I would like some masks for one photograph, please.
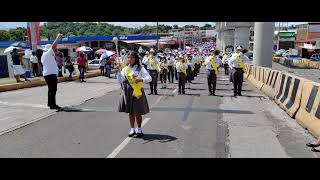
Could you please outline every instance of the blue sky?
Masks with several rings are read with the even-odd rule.
[[[141,27],[147,24],[148,25],[156,25],[156,22],[106,22],[108,23],[121,26],[130,27]],[[22,27],[26,27],[28,23],[24,22],[0,22],[0,29],[4,29],[7,30],[10,28]],[[214,22],[159,22],[159,24],[173,25],[176,24],[179,26],[189,25],[193,25],[202,26],[206,24],[209,24],[214,25]],[[294,24],[298,24],[307,23],[305,22],[289,22],[289,25]],[[276,23],[276,27],[278,24],[279,23]],[[285,22],[284,24],[286,24]]]

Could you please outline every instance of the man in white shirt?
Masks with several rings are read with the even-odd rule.
[[[211,49],[210,52],[210,56],[206,58],[205,63],[206,70],[207,74],[207,80],[208,84],[209,96],[215,96],[216,85],[217,75],[219,74],[220,60],[219,56],[220,52],[221,51],[217,50]]]
[[[32,64],[32,68],[34,77],[38,77],[39,76],[39,72],[37,71],[39,71],[38,66],[38,59],[35,55],[35,52],[32,52],[32,55],[30,57],[30,61]]]
[[[230,59],[230,60],[229,64],[232,69],[233,88],[234,92],[234,96],[238,96],[236,95],[242,96],[241,92],[242,88],[243,79],[244,67],[245,69],[244,64],[249,62],[249,58],[245,55],[248,51],[245,49],[242,50],[242,51],[237,54],[239,55],[233,55]]]
[[[57,48],[58,40],[59,42],[62,38],[62,34],[58,34],[53,44],[51,45],[47,45],[44,50],[45,51],[41,57],[41,61],[43,65],[43,75],[45,79],[48,86],[48,105],[50,109],[54,109],[61,110],[62,108],[56,104],[56,100],[57,82],[57,75],[59,70],[54,56],[58,54]]]
[[[175,70],[174,66],[175,62],[174,62],[175,60],[173,55],[171,51],[170,50],[169,55],[167,58],[167,63],[169,72],[168,73],[168,79],[169,83],[174,83],[174,68]]]
[[[150,83],[150,91],[149,95],[153,95],[153,92],[156,96],[157,94],[157,86],[158,74],[160,70],[159,65],[160,64],[158,58],[155,57],[155,52],[152,48],[149,52],[149,57],[142,62],[147,65],[147,68],[149,71],[150,76],[152,77],[152,81]]]

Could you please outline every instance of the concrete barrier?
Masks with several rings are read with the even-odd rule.
[[[289,74],[283,73],[281,77],[280,87],[278,92],[274,99],[277,104],[283,109],[292,117],[294,117],[300,106],[300,102],[302,97],[302,89],[305,82],[309,82],[309,80],[295,76],[291,74]]]
[[[274,99],[275,95],[277,94],[279,90],[280,82],[281,72],[276,70],[273,70],[268,68],[265,72],[265,80],[264,84],[261,89],[264,93],[273,99]]]
[[[260,90],[262,88],[264,79],[263,71],[264,71],[262,67],[257,66],[253,66],[252,71],[253,69],[252,73],[253,71],[252,75],[249,75],[248,79],[256,88]]]
[[[295,117],[298,123],[305,128],[307,128],[309,132],[313,135],[318,138],[320,137],[320,85],[319,83],[311,82],[305,82],[303,86],[301,104],[299,109]]]

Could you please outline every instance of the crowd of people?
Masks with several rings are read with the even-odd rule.
[[[249,58],[245,55],[248,51],[237,45],[235,52],[231,51],[220,52],[213,44],[207,43],[202,44],[197,44],[193,47],[189,47],[185,49],[175,49],[157,50],[151,49],[142,54],[137,52],[121,50],[121,55],[117,57],[115,65],[116,69],[116,76],[120,83],[123,91],[119,105],[119,112],[124,112],[129,114],[129,119],[131,128],[128,135],[129,137],[136,136],[141,137],[143,134],[141,127],[142,119],[142,115],[149,113],[149,105],[143,87],[143,83],[149,83],[150,89],[149,95],[158,95],[158,89],[157,85],[159,80],[163,89],[167,88],[167,83],[173,83],[177,80],[178,88],[178,94],[182,95],[186,94],[186,89],[190,89],[193,82],[198,75],[202,66],[204,66],[207,78],[209,96],[215,96],[217,78],[219,75],[219,68],[225,68],[225,75],[230,75],[230,80],[233,84],[233,88],[234,96],[242,96],[243,73],[246,71],[244,64],[249,62]],[[137,128],[135,128],[135,122],[137,122]]]

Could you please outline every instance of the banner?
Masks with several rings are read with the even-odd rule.
[[[36,36],[37,46],[38,46],[42,45],[40,43],[41,39],[40,32],[40,22],[35,22],[34,25],[35,23]]]
[[[30,49],[32,49],[31,36],[31,26],[30,22],[27,22],[27,34],[29,43]]]

